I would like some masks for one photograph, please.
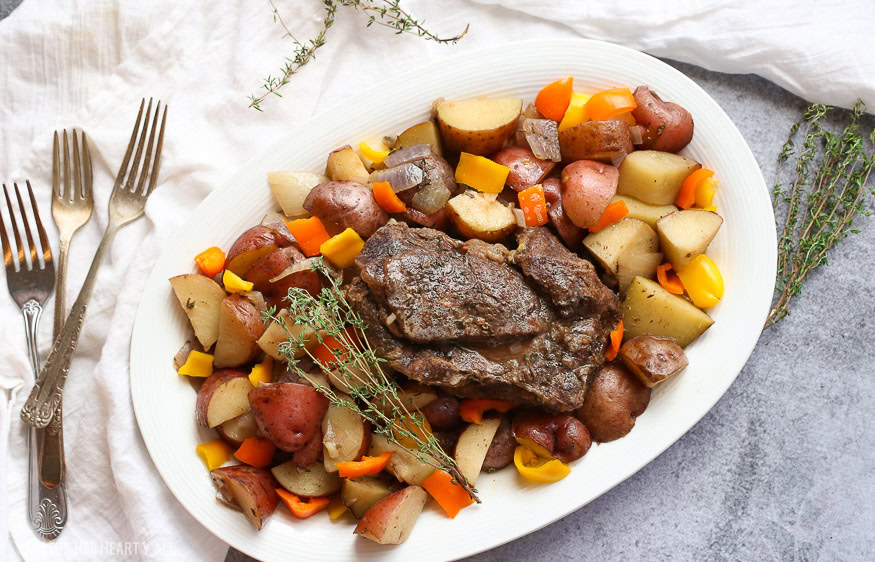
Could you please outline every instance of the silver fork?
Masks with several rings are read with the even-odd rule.
[[[0,214],[0,240],[3,249],[8,288],[15,302],[20,306],[25,320],[26,338],[32,368],[35,378],[39,370],[39,359],[36,338],[43,305],[50,295],[54,286],[55,274],[51,251],[45,231],[41,222],[29,179],[26,183],[41,250],[37,250],[18,185],[13,183],[30,257],[28,261],[25,256],[25,249],[15,216],[15,211],[4,183],[3,188],[17,254],[15,258],[6,231],[6,227]],[[37,474],[39,461],[37,456],[38,444],[42,431],[31,429],[28,435],[29,466],[28,471],[28,519],[31,527],[42,540],[52,541],[59,535],[66,521],[66,499],[63,486],[51,488],[42,485]],[[42,263],[38,260],[41,252]]]
[[[161,103],[157,103],[150,130],[149,123],[152,112],[151,98],[144,116],[145,98],[141,103],[133,131],[110,198],[108,223],[81,290],[53,347],[21,412],[21,417],[24,422],[35,427],[44,428],[49,424],[60,404],[64,385],[81,330],[88,303],[93,292],[98,270],[115,236],[120,228],[143,215],[147,199],[155,187],[160,164],[167,110],[165,105],[156,140]]]

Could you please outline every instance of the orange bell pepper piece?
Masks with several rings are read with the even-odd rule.
[[[262,468],[268,466],[273,458],[276,448],[272,442],[266,439],[255,437],[245,439],[234,455],[237,459],[256,468]]]
[[[589,227],[589,233],[595,233],[619,221],[628,215],[629,211],[627,205],[622,199],[608,205],[603,214],[595,225]]]
[[[305,519],[310,517],[328,507],[331,499],[324,497],[313,497],[306,501],[301,500],[299,497],[283,489],[276,489],[276,492],[284,503],[295,517],[299,519]]]
[[[306,256],[311,257],[319,254],[321,245],[330,238],[321,220],[317,217],[313,216],[308,218],[295,220],[286,222],[287,227]]]
[[[512,401],[497,399],[464,399],[460,406],[460,413],[463,420],[470,423],[481,424],[483,415],[487,410],[495,410],[501,413],[506,413],[515,406]]]
[[[401,213],[407,211],[407,206],[397,195],[391,187],[390,182],[374,182],[372,188],[375,199],[381,208],[388,213]]]
[[[608,120],[617,115],[634,110],[637,106],[632,93],[628,88],[618,88],[616,89],[606,90],[593,95],[587,102],[585,106],[585,111],[590,118],[595,121],[604,120]]]
[[[338,473],[340,477],[346,477],[353,478],[362,476],[375,475],[382,471],[385,468],[393,453],[391,452],[385,452],[380,455],[375,457],[363,456],[360,461],[341,462],[337,463]]]
[[[219,273],[224,269],[225,255],[223,251],[217,247],[211,247],[197,255],[194,260],[203,274],[209,277],[213,277]]]
[[[437,502],[450,518],[454,518],[460,510],[469,505],[474,501],[464,487],[454,481],[451,475],[445,471],[437,469],[428,478],[423,481],[422,486]]]
[[[548,221],[546,202],[543,188],[539,183],[518,193],[518,198],[520,206],[524,214],[526,226],[540,226],[546,224]]]
[[[561,121],[570,103],[573,93],[573,77],[566,77],[549,84],[542,89],[537,95],[535,102],[535,106],[539,113],[547,118],[558,122]]]
[[[324,335],[321,343],[314,347],[311,352],[312,356],[329,369],[333,363],[342,363],[345,359],[346,353],[346,349],[344,345],[334,337],[330,335]]]
[[[608,348],[605,352],[605,358],[610,361],[616,358],[622,342],[623,337],[624,327],[622,320],[617,323],[617,327],[610,333],[610,344]]]
[[[696,195],[700,185],[705,181],[709,179],[714,175],[714,171],[704,168],[702,168],[695,171],[686,178],[683,183],[675,202],[677,206],[683,209],[689,209],[695,203]]]
[[[680,295],[684,293],[684,286],[680,279],[675,273],[671,272],[673,266],[669,263],[665,263],[657,267],[656,271],[657,275],[657,279],[660,285],[669,292],[673,294]]]

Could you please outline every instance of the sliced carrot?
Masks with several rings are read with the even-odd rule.
[[[487,410],[495,410],[502,413],[506,413],[515,406],[514,403],[508,400],[494,399],[464,399],[460,406],[460,413],[463,420],[470,423],[481,424],[483,415]]]
[[[608,120],[620,114],[634,110],[637,106],[632,93],[628,88],[618,88],[616,89],[606,90],[593,95],[587,102],[585,106],[585,111],[590,118],[595,121]]]
[[[299,519],[305,519],[310,517],[328,507],[331,499],[324,497],[313,497],[306,501],[301,500],[299,497],[283,489],[276,489],[276,492],[284,503],[295,517]]]
[[[610,334],[610,345],[605,352],[605,358],[610,361],[616,358],[622,342],[624,329],[622,320],[618,322],[617,326]]]
[[[217,247],[211,247],[197,255],[194,260],[203,274],[209,277],[213,277],[219,273],[224,269],[225,255],[223,251]]]
[[[518,197],[519,203],[524,215],[526,226],[540,226],[546,224],[548,219],[545,195],[541,184],[537,184],[518,193]]]
[[[702,182],[710,178],[714,175],[714,171],[704,168],[695,171],[686,178],[683,183],[676,199],[675,204],[682,209],[688,209],[694,205],[698,188]]]
[[[407,208],[406,204],[399,198],[392,188],[389,182],[374,182],[372,187],[375,200],[382,209],[388,213],[398,213],[405,212]]]
[[[444,510],[450,518],[454,518],[458,513],[462,509],[473,503],[473,500],[464,487],[454,481],[451,475],[445,471],[437,469],[428,478],[423,481],[422,486],[437,502]]]
[[[321,220],[317,217],[313,216],[308,218],[295,220],[286,222],[286,224],[304,254],[309,257],[315,256],[319,254],[321,245],[330,238]]]
[[[573,77],[566,77],[549,84],[542,89],[538,94],[535,101],[535,106],[539,113],[545,117],[558,122],[561,121],[570,103],[573,92]]]
[[[385,452],[380,455],[375,457],[363,456],[360,461],[341,462],[337,463],[338,473],[340,477],[346,477],[353,478],[362,476],[375,475],[382,471],[385,468],[393,453],[391,452]]]
[[[266,439],[255,437],[245,439],[234,455],[237,459],[256,468],[263,468],[270,464],[276,450],[275,445],[270,441]]]
[[[608,205],[603,214],[597,223],[589,228],[589,233],[595,233],[619,221],[628,215],[629,211],[627,205],[622,199]]]
[[[672,270],[672,265],[668,262],[657,267],[656,271],[659,284],[670,293],[679,295],[684,293],[684,288],[683,284],[679,278]]]

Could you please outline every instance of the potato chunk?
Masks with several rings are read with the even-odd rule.
[[[657,267],[663,263],[663,254],[659,252],[631,254],[627,253],[619,257],[617,277],[619,285],[619,291],[621,295],[625,294],[635,277],[639,276],[651,279],[655,278]]]
[[[191,323],[196,337],[205,350],[210,348],[218,339],[219,331],[219,322],[221,306],[226,294],[224,290],[212,279],[200,274],[184,274],[169,279],[175,295]]]
[[[443,150],[440,136],[437,125],[431,120],[411,126],[399,135],[393,148],[395,150],[419,144],[428,144],[432,152],[438,156],[443,156]]]
[[[682,348],[671,339],[649,335],[642,335],[631,339],[623,344],[619,351],[619,357],[630,371],[637,376],[646,387],[652,387],[681,371],[688,365],[688,361]]]
[[[632,152],[626,157],[618,169],[620,173],[617,193],[634,197],[646,203],[654,205],[666,205],[673,204],[676,199],[684,180],[695,170],[701,168],[700,164],[691,159],[670,153],[650,150]]]
[[[636,219],[625,218],[620,221],[596,233],[590,234],[584,238],[583,244],[605,269],[613,275],[617,275],[619,258],[626,255],[657,252],[658,246],[658,237],[655,231],[644,222]]]
[[[636,277],[627,291],[621,307],[622,320],[624,325],[624,337],[627,341],[640,335],[653,335],[673,338],[682,347],[687,346],[712,325],[713,321],[708,315],[683,298],[670,293],[655,282],[641,277]]]
[[[358,155],[351,147],[347,145],[333,151],[329,154],[325,175],[331,180],[338,181],[350,181],[362,184],[367,184],[369,180],[369,173]]]
[[[494,242],[508,235],[516,229],[516,220],[511,210],[496,200],[495,194],[488,194],[472,191],[468,191],[448,200],[447,209],[456,227],[463,236],[470,239],[477,238],[489,242]]]
[[[678,207],[672,204],[668,205],[655,205],[649,204],[627,195],[615,195],[611,201],[611,203],[622,200],[626,205],[629,212],[626,218],[633,218],[644,221],[652,228],[656,229],[656,222],[662,217],[672,213],[678,211]]]
[[[522,109],[522,100],[517,98],[481,98],[476,99],[453,101],[440,99],[435,102],[434,109],[445,148],[450,152],[466,152],[477,155],[486,155],[497,151],[516,130],[518,119]]]
[[[705,252],[721,226],[723,221],[722,217],[713,212],[701,210],[689,209],[667,215],[659,220],[656,227],[658,232],[661,246],[666,258],[676,271],[680,271],[689,264],[692,259]]]

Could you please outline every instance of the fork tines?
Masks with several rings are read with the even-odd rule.
[[[143,112],[146,99],[142,100],[134,128],[112,192],[118,191],[124,184],[124,190],[130,192],[146,196],[154,189],[158,175],[167,111],[166,104],[164,107],[156,144],[155,137],[159,115],[162,109],[160,99],[156,104],[154,116],[152,112],[153,101],[150,97],[144,118]],[[143,154],[145,144],[145,157],[141,166],[140,162]],[[136,151],[132,162],[131,157],[136,143]],[[152,161],[152,155],[154,149],[155,155],[154,163]],[[148,177],[150,183],[144,188]],[[149,125],[150,117],[152,117],[151,129]],[[145,142],[148,131],[148,143]],[[139,133],[139,142],[136,141]]]
[[[54,132],[53,155],[53,197],[71,202],[78,200],[89,199],[92,180],[91,155],[84,131],[80,131],[82,151],[82,156],[80,160],[80,143],[76,131],[72,130],[72,164],[73,172],[71,178],[71,161],[67,131],[63,129],[63,158],[60,153],[58,131]],[[63,178],[61,178],[61,169],[63,169]],[[80,164],[82,168],[80,173]]]
[[[18,204],[23,230],[27,243],[30,256],[28,261],[25,256],[25,248],[15,216],[15,210],[9,196],[6,184],[3,184],[3,190],[11,225],[11,229],[16,247],[17,259],[13,259],[13,252],[6,231],[6,227],[0,212],[0,238],[2,242],[4,257],[4,263],[8,273],[12,272],[41,270],[53,267],[51,250],[46,233],[40,218],[30,182],[26,180],[29,198],[39,240],[40,248],[37,248],[30,226],[24,204],[17,183],[13,184]],[[42,260],[37,259],[41,253]]]

